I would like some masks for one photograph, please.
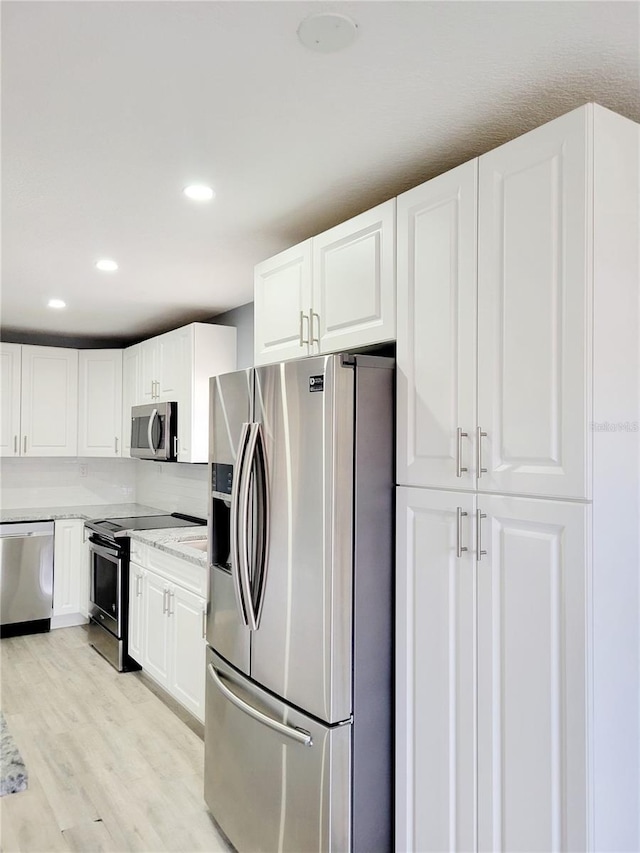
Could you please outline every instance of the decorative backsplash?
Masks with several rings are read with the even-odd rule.
[[[136,502],[172,512],[180,512],[205,518],[207,514],[207,464],[197,464],[162,463],[136,459]]]

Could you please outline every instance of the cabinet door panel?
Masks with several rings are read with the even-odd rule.
[[[79,352],[79,423],[78,450],[79,456],[104,457],[117,457],[121,455],[122,401],[122,350],[84,350]]]
[[[82,597],[86,587],[84,582],[83,571],[88,575],[88,564],[84,562],[85,552],[83,545],[83,534],[84,522],[76,519],[70,520],[60,520],[55,522],[54,557],[53,617],[82,613],[86,609]]]
[[[590,286],[588,282],[586,110],[571,113],[479,158],[478,379],[478,422],[488,435],[482,441],[483,465],[489,470],[479,481],[479,489],[487,491],[588,498],[588,379]]]
[[[128,639],[128,653],[137,663],[143,664],[143,641],[144,623],[143,593],[144,569],[131,561],[129,577],[129,608]]]
[[[397,428],[398,444],[397,477],[400,484],[473,489],[475,482],[474,428],[476,421],[476,257],[477,159],[400,196],[397,209],[398,258]],[[460,439],[461,477],[457,477],[458,429],[465,433]]]
[[[141,350],[139,344],[123,350],[123,381],[122,404],[122,455],[130,458],[131,442],[131,407],[142,404],[141,381]]]
[[[192,377],[193,351],[193,326],[187,326],[157,337],[158,351],[158,366],[159,400],[166,402],[179,401],[190,392],[189,384]]]
[[[319,337],[319,351],[323,353],[395,339],[396,333],[395,310],[395,198],[313,238],[313,306],[317,316],[312,327],[314,336]]]
[[[176,698],[202,721],[204,721],[205,670],[206,644],[203,634],[203,624],[206,602],[201,598],[175,585],[172,590],[170,613],[171,625],[172,663],[172,671],[170,690]]]
[[[22,349],[22,421],[23,441],[22,456],[77,456],[78,399],[78,351],[73,349],[31,346],[24,345]]]
[[[143,666],[162,686],[167,686],[169,677],[169,658],[170,654],[169,639],[169,622],[167,614],[169,584],[161,578],[150,572],[146,572],[143,579],[143,606],[144,614],[143,623],[144,627],[143,648]]]
[[[21,345],[15,344],[0,343],[0,362],[1,366],[0,387],[1,400],[0,413],[0,456],[19,456],[21,451],[21,427],[20,420],[21,388]]]
[[[478,507],[487,516],[482,521],[482,546],[487,552],[478,565],[478,838],[480,851],[587,850],[586,821],[586,716],[587,578],[585,566],[585,542],[587,534],[587,507],[578,504],[514,498],[478,496]]]
[[[397,488],[397,551],[396,766],[396,851],[467,851],[475,848],[475,569],[471,541],[474,498],[469,494]],[[461,545],[468,550],[457,556],[458,508],[467,515],[461,517]]]
[[[158,389],[157,385],[158,375],[158,337],[139,343],[140,363],[140,391],[141,397],[137,403],[143,404],[151,402],[157,398]]]
[[[311,240],[307,240],[256,266],[254,282],[255,304],[255,364],[266,364],[309,355],[308,343],[302,344],[301,338],[308,342],[310,336],[309,317],[312,299],[311,286]],[[301,331],[301,312],[307,318],[302,321]]]

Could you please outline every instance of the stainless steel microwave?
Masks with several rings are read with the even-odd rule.
[[[177,453],[177,406],[176,402],[159,403],[131,407],[131,446],[130,453],[132,457],[164,461],[176,461]]]

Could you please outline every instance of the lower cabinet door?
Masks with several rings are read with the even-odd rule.
[[[155,679],[162,685],[166,687],[169,681],[170,655],[169,628],[170,624],[168,616],[170,585],[167,581],[147,570],[144,575],[142,584],[144,638],[142,667]]]
[[[129,581],[129,612],[128,635],[128,653],[136,662],[143,664],[143,619],[144,615],[143,608],[143,589],[144,571],[142,567],[132,562],[130,566]]]
[[[478,495],[480,529],[478,579],[478,849],[482,851],[587,850],[586,684],[587,674],[587,592],[585,558],[587,507],[576,503]]]
[[[171,645],[170,652],[171,666],[169,690],[176,698],[200,720],[204,721],[205,675],[205,658],[206,648],[205,629],[206,603],[204,599],[176,585],[172,587],[170,595],[169,618],[171,624],[170,637]]]
[[[69,617],[86,612],[86,604],[83,600],[86,588],[84,573],[88,574],[89,568],[84,559],[86,553],[83,544],[84,521],[77,519],[67,519],[55,521],[54,556],[53,608],[53,617]]]
[[[475,781],[475,617],[476,567],[473,543],[474,496],[469,494],[401,487],[397,489],[396,697],[396,850],[411,853],[426,851],[470,851],[475,849],[476,802]]]

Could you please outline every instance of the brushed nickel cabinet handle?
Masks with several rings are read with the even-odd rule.
[[[168,611],[168,606],[167,599],[169,591],[166,587],[163,592],[163,615],[167,613]]]
[[[462,527],[462,518],[468,516],[468,512],[463,511],[461,507],[457,507],[457,531],[456,535],[457,537],[456,552],[457,558],[461,558],[463,552],[467,552],[468,548],[462,546],[462,536],[463,532]]]
[[[23,441],[23,451],[26,455],[27,449],[27,437],[25,434]]]
[[[483,555],[486,555],[487,551],[482,549],[482,534],[481,523],[487,516],[479,508],[476,512],[476,558],[477,562],[481,561]]]
[[[138,573],[136,575],[136,597],[140,597],[142,593],[142,575]]]
[[[172,598],[175,598],[175,593],[170,590],[168,592],[168,608],[167,615],[170,616],[174,615],[175,611],[175,604],[173,610],[171,604]]]
[[[202,611],[202,638],[206,640],[206,629],[207,615],[206,606]]]
[[[482,467],[482,438],[487,436],[487,432],[482,431],[482,427],[478,426],[476,432],[477,430],[477,475],[479,479],[483,473],[487,473],[487,468]]]
[[[457,438],[456,461],[456,476],[461,479],[463,472],[468,472],[468,468],[462,466],[462,437],[468,437],[468,433],[462,431],[462,428],[458,427],[457,430]]]
[[[309,318],[301,309],[300,313],[299,330],[299,338],[301,347],[309,344],[309,331],[310,325]],[[304,320],[307,320],[308,327],[307,338],[304,338]]]
[[[118,451],[118,439],[119,438],[115,437],[115,452],[117,455]]]
[[[16,454],[17,456],[18,450],[18,437],[16,434],[14,437],[14,454]]]
[[[310,313],[311,321],[310,319],[311,339],[311,346],[315,343],[320,344],[320,337],[319,339],[320,331],[320,315],[312,310],[310,308]],[[317,320],[318,337],[314,337],[314,316]]]

